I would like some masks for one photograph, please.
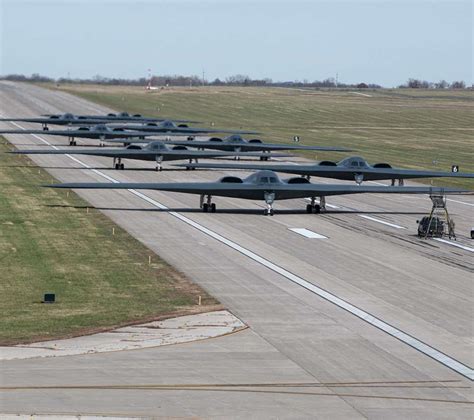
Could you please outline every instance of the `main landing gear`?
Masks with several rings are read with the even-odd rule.
[[[196,168],[192,166],[193,160],[193,158],[190,158],[189,160],[189,164],[190,165],[186,166],[186,170],[195,170]],[[195,163],[198,163],[198,159],[196,158],[194,159]]]
[[[43,128],[42,126],[43,131],[48,131],[49,129],[47,125],[43,124]]]
[[[124,165],[121,161],[121,158],[113,158],[113,165],[116,170],[124,170]]]
[[[207,195],[207,199],[205,194],[200,195],[200,208],[201,208],[203,212],[208,212],[215,213],[216,211],[216,204],[212,202],[212,197],[211,195]],[[203,201],[206,199],[206,202]]]
[[[326,204],[325,197],[320,197],[319,200],[319,204],[316,204],[315,199],[315,197],[311,197],[311,203],[306,206],[306,212],[310,214],[313,213],[318,214],[326,210]]]
[[[70,137],[69,140],[69,145],[72,146],[77,146],[77,143],[74,138]]]
[[[398,179],[398,185],[400,186],[404,186],[404,179]],[[392,179],[391,182],[391,186],[395,186],[396,180],[397,179]]]

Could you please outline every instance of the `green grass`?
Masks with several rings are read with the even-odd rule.
[[[106,105],[118,111],[125,111],[147,115],[195,119],[208,126],[212,121],[216,127],[253,129],[263,133],[260,137],[266,141],[291,142],[294,135],[299,135],[303,144],[314,145],[339,145],[353,148],[371,163],[386,162],[399,167],[422,169],[450,170],[452,164],[459,164],[462,171],[474,171],[474,100],[472,91],[447,91],[403,89],[361,91],[371,97],[360,96],[349,91],[266,88],[213,87],[177,88],[147,92],[141,87],[109,87],[90,85],[83,86],[69,85],[60,88],[94,102]],[[312,153],[303,153],[309,158],[339,160],[346,155],[338,153]],[[434,180],[434,184],[473,187],[472,181],[443,179]]]
[[[218,303],[201,289],[167,264],[94,208],[87,212],[87,204],[75,194],[39,187],[40,184],[51,183],[52,177],[23,156],[2,154],[11,148],[1,138],[0,151],[0,280],[0,345],[76,335],[126,324],[139,320],[150,319],[175,313],[189,313],[196,310],[205,310]],[[45,292],[56,292],[57,304],[40,304]],[[203,297],[202,306],[197,308],[198,294]],[[152,255],[152,265],[148,264],[148,255]]]

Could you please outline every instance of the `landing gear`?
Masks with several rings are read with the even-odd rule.
[[[69,145],[72,146],[77,146],[77,143],[74,138],[70,138],[69,141]]]
[[[196,168],[192,166],[191,166],[193,162],[193,158],[190,158],[189,160],[189,164],[190,165],[186,166],[186,170],[195,170]],[[195,163],[198,163],[198,159],[196,158],[194,159]]]
[[[200,208],[201,206],[203,212],[208,212],[215,213],[216,211],[216,204],[212,202],[212,197],[211,195],[207,195],[206,203],[205,201],[204,203],[205,195],[201,195],[200,200]]]
[[[316,204],[315,199],[315,197],[311,197],[311,204],[306,205],[306,212],[310,214],[312,213],[319,214],[323,209],[325,212],[326,208],[325,197],[321,197],[319,198],[320,202],[319,204]]]
[[[404,179],[398,179],[398,185],[400,186],[404,186]],[[395,186],[396,180],[397,179],[392,179],[391,182],[391,186]]]
[[[124,170],[124,164],[121,162],[121,158],[114,158],[114,161],[113,166],[114,166],[116,170]]]
[[[364,178],[364,175],[359,173],[355,173],[357,174],[354,174],[355,181],[357,185],[359,185],[363,182]]]
[[[157,165],[156,167],[156,171],[162,171],[162,165],[161,165],[163,160],[163,156],[159,155],[155,157]]]
[[[267,208],[266,210],[265,208],[264,215],[268,216],[272,216],[274,215],[274,211],[273,208]]]
[[[49,129],[47,125],[43,125],[43,131],[48,131]]]
[[[270,156],[267,156],[263,155],[261,156],[260,157],[260,161],[268,161],[270,158]],[[269,152],[264,151],[261,153],[267,154],[271,153]]]
[[[264,195],[264,199],[267,206],[267,207],[264,212],[264,215],[267,216],[273,216],[274,214],[273,203],[275,199],[275,193],[273,192],[265,192]]]

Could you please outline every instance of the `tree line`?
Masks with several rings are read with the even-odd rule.
[[[146,86],[150,84],[155,87],[182,86],[261,86],[284,87],[313,88],[340,88],[363,89],[375,89],[383,87],[377,84],[363,82],[352,84],[342,83],[333,78],[328,78],[321,80],[309,81],[305,79],[301,81],[274,81],[270,78],[258,79],[253,79],[247,75],[238,74],[227,77],[222,80],[218,78],[211,81],[195,75],[188,76],[178,75],[156,75],[151,77],[151,79],[143,77],[134,79],[124,78],[111,78],[98,75],[91,78],[77,78],[63,77],[55,79],[50,77],[44,76],[34,72],[30,77],[22,74],[11,74],[0,77],[1,80],[19,81],[26,82],[37,82],[63,84],[90,84],[113,85]],[[442,89],[465,89],[467,84],[463,81],[454,81],[450,83],[444,80],[437,82],[429,82],[425,80],[411,78],[405,83],[397,87],[401,88]]]
[[[464,81],[454,81],[450,83],[445,80],[441,80],[438,82],[431,82],[424,80],[409,78],[406,83],[398,86],[400,88],[411,88],[415,89],[419,88],[424,89],[465,89],[466,85]]]

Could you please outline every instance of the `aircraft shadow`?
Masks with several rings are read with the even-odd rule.
[[[139,212],[150,212],[167,213],[171,212],[188,213],[202,213],[201,208],[174,208],[162,209],[156,208],[150,209],[109,207],[77,206],[71,205],[60,205],[50,204],[44,206],[50,208],[55,208],[92,209],[103,211],[116,211]],[[362,211],[353,210],[353,211],[330,210],[320,214],[322,216],[327,215],[350,214],[381,215],[425,215],[427,212],[406,212]],[[216,213],[227,214],[240,214],[249,215],[262,214],[264,209],[222,209],[218,208]],[[295,214],[307,214],[306,209],[275,209],[275,214],[284,214],[288,215]]]

